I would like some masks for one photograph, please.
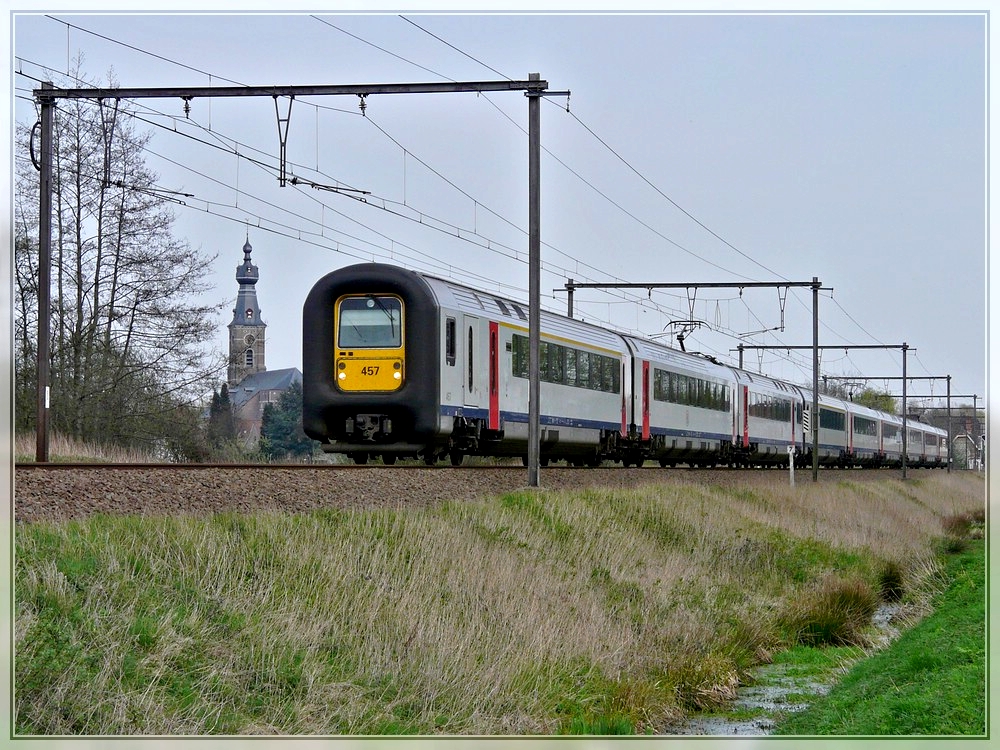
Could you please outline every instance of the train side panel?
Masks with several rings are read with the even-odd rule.
[[[740,434],[739,453],[741,463],[754,465],[783,463],[787,462],[789,446],[795,447],[801,443],[801,417],[802,395],[799,389],[763,375],[734,368],[736,378],[737,426]]]
[[[664,466],[682,464],[706,466],[729,462],[734,441],[734,401],[736,393],[736,382],[730,369],[701,356],[682,352],[644,340],[628,337],[627,341],[633,353],[632,381],[634,422],[631,428],[632,462],[650,458]]]
[[[440,356],[441,382],[440,437],[448,436],[448,443],[439,447],[457,463],[466,454],[526,456],[528,440],[529,336],[527,313],[523,306],[506,298],[439,279],[426,278],[441,303],[439,328],[445,343]],[[611,449],[624,422],[623,407],[628,397],[624,372],[626,365],[621,337],[592,325],[544,312],[540,321],[540,449],[544,461],[561,458],[594,463]]]

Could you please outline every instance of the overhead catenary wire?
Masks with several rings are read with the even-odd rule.
[[[262,161],[253,159],[252,158],[251,162],[255,163],[258,167],[273,169],[264,164]],[[227,149],[228,151],[229,149],[232,153],[238,157],[240,156],[239,150],[238,146],[232,146]],[[221,140],[221,139],[218,133],[213,133],[213,137],[219,140]],[[156,126],[163,127],[163,126],[158,123],[150,122],[148,123]],[[215,144],[205,144],[218,148],[219,146]],[[187,137],[194,137],[187,134],[183,134]],[[178,132],[175,127],[173,131],[170,132]],[[171,119],[174,119],[176,122],[177,118],[175,117]],[[156,153],[152,151],[150,152],[155,154],[156,156]],[[468,274],[463,274],[464,276],[468,276]],[[166,158],[161,156],[160,154],[161,158]],[[288,235],[291,236],[295,236],[293,235]],[[138,119],[142,119],[144,118],[140,118]],[[235,140],[234,143],[236,143]],[[195,139],[198,140],[200,139]]]
[[[213,76],[218,79],[223,80],[229,80],[231,79],[226,79],[214,73],[208,73],[207,71],[203,71],[198,69],[173,60],[171,60],[168,58],[163,57],[159,55],[152,54],[145,50],[140,50],[136,47],[127,44],[123,42],[119,42],[118,40],[114,40],[99,34],[97,34],[81,27],[74,25],[72,27],[88,33],[93,33],[94,35],[122,45],[129,48],[143,53],[144,54],[150,54],[151,56],[164,61],[169,62],[172,64],[180,65],[187,68],[191,70],[194,70],[202,74],[209,76]],[[445,41],[436,35],[432,34],[430,35],[433,36],[443,43],[448,45],[454,49],[459,52],[461,52],[471,59],[476,61],[477,63],[482,64],[486,67],[496,72],[495,69],[491,68],[475,58],[474,57],[463,52],[449,43]],[[388,54],[391,54],[407,62],[408,64],[412,64],[417,65],[423,69],[430,71],[430,69],[426,68],[424,68],[418,64],[410,60],[408,60],[397,55],[376,45],[372,45],[384,52]],[[634,172],[653,187],[655,188],[655,185],[654,185],[637,170],[630,164],[626,161],[623,158],[622,161],[628,165]],[[602,139],[594,133],[592,129],[587,126],[581,121],[577,118],[575,116],[574,120],[575,118],[579,123],[580,121],[581,126],[592,133],[599,141],[604,142],[604,139]],[[715,236],[721,241],[726,242],[725,240],[724,240],[709,229],[703,224],[693,217],[691,217],[694,221],[711,233]],[[659,193],[667,200],[669,201],[678,208],[678,209],[684,211],[677,204],[664,193],[657,188],[656,188]],[[408,19],[407,20],[404,16],[403,20],[405,20],[418,28],[419,28],[426,33],[430,34],[430,32],[414,23]],[[731,245],[730,246],[735,250],[745,257],[746,257],[750,260],[754,260],[748,256],[740,251],[736,248]],[[476,205],[483,205],[479,201],[471,196],[469,196],[471,201],[472,200],[476,201]],[[552,268],[548,271],[554,273],[559,272],[559,268]],[[51,18],[56,21],[60,23],[64,23],[66,22],[54,18],[50,16],[48,17]],[[371,44],[365,40],[361,40],[361,38],[354,35],[351,35],[358,39],[365,42],[366,43]],[[340,29],[337,27],[333,27],[338,29],[339,30],[344,32],[342,33],[346,33],[350,34],[350,32],[347,32],[342,29]],[[611,152],[618,156],[618,154],[614,152],[614,150],[609,147],[608,147]],[[762,267],[766,269],[766,266],[764,266],[756,261],[753,261]],[[569,169],[568,165],[560,161],[561,164]],[[597,268],[591,266],[592,270],[600,272],[599,271],[599,269],[595,269]],[[849,318],[857,325],[857,321],[856,321],[848,315]],[[327,22],[322,19],[318,18],[316,19],[322,21],[325,23]],[[570,269],[564,269],[562,270],[572,272]],[[728,272],[730,270],[728,269],[723,269]],[[610,197],[606,196],[605,197],[610,200]],[[838,303],[838,308],[842,309]],[[824,326],[828,328],[825,323],[824,322]],[[669,238],[663,238],[669,240],[670,242]],[[343,110],[336,110],[339,111],[345,111]],[[659,309],[655,307],[654,307],[654,309]],[[412,153],[408,151],[407,153]],[[696,255],[695,257],[700,257]],[[317,105],[312,105],[315,106],[319,106]],[[569,257],[573,257],[571,256],[566,256]],[[453,184],[455,183],[451,183],[449,184]],[[846,315],[846,311],[844,311],[845,313]],[[386,135],[388,136],[387,132]],[[564,254],[565,256],[565,253],[561,253]],[[605,145],[607,145],[606,142]],[[620,155],[619,158],[621,158]],[[602,195],[604,195],[603,192]],[[862,330],[864,330],[863,327]]]
[[[399,57],[399,56],[392,53],[385,49],[366,41],[367,40],[363,40],[355,35],[351,34],[345,30],[331,24],[327,24],[329,25],[336,29],[353,37],[361,41],[364,41],[366,44],[370,44],[376,48],[389,54],[393,54],[393,56],[398,57]],[[138,51],[142,51],[143,50],[139,50],[131,45],[128,45],[124,43],[122,43],[122,44],[130,49],[133,49]],[[161,59],[170,62],[170,60],[161,56],[157,55],[153,55],[158,59]],[[96,34],[98,36],[102,38],[107,39],[110,41],[116,41],[102,35]],[[88,31],[89,34],[89,30],[84,29],[81,27],[76,26],[73,28],[76,28],[82,31]],[[211,74],[210,74],[205,71],[198,71],[206,75],[213,75]],[[409,63],[413,64],[412,61],[406,60],[405,59],[400,57],[401,60],[402,59]],[[457,187],[452,182],[445,180],[454,187]],[[572,257],[565,254],[566,253],[561,253],[561,251],[556,251],[559,252],[567,257]],[[442,177],[442,179],[446,179],[445,178],[435,171],[435,173]],[[664,237],[664,239],[668,239],[667,240],[672,242],[673,241],[668,238]],[[388,133],[385,133],[385,132],[384,129],[380,129],[384,132],[388,137]],[[434,71],[430,71],[428,70],[430,69],[422,68],[424,69],[429,71],[429,72],[433,72]],[[680,248],[685,250],[687,252],[691,252],[686,250],[686,248]],[[596,270],[598,271],[600,270],[596,268],[592,270]],[[184,66],[185,67],[191,68],[191,66]],[[638,220],[638,217],[633,217],[637,220]],[[474,59],[476,58],[472,58],[469,55],[470,59]],[[606,195],[605,198],[610,200]],[[324,19],[316,19],[321,21]],[[444,41],[439,38],[438,39],[443,42]],[[564,270],[568,273],[570,271],[566,270]],[[231,80],[229,79],[221,79],[224,80]],[[442,76],[442,77],[447,78],[446,76]],[[179,64],[183,66],[181,63],[177,63]],[[59,20],[57,19],[52,19],[55,20]],[[325,21],[322,22],[326,23]],[[418,28],[420,28],[419,25]],[[488,67],[490,66],[485,66]],[[439,75],[441,74],[436,74]],[[242,85],[244,84],[239,84]],[[398,140],[397,143],[398,145]],[[471,200],[471,195],[470,198]]]

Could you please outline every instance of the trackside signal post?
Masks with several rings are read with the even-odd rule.
[[[50,81],[32,92],[40,105],[41,153],[40,174],[39,281],[38,301],[39,305],[36,462],[48,462],[49,372],[49,295],[51,259],[52,137],[54,107],[57,99],[79,99],[112,100],[150,98],[178,98],[184,101],[185,112],[189,111],[191,99],[209,97],[250,97],[269,96],[274,98],[279,134],[279,185],[286,185],[285,151],[292,103],[296,96],[352,95],[359,97],[363,112],[367,95],[382,94],[524,91],[529,105],[529,305],[531,313],[529,321],[529,485],[538,486],[539,445],[539,383],[538,360],[540,329],[539,325],[540,231],[539,167],[540,159],[539,97],[547,95],[568,96],[570,92],[547,92],[548,83],[532,72],[527,80],[463,82],[280,86],[107,88],[55,89]],[[278,109],[278,96],[290,99],[287,112],[284,118]]]
[[[810,428],[812,434],[813,456],[813,481],[818,482],[818,392],[819,368],[818,321],[818,294],[821,289],[821,285],[817,277],[813,277],[811,282],[788,282],[698,283],[577,283],[570,278],[564,287],[567,292],[567,316],[573,318],[573,293],[576,288],[638,288],[650,290],[654,288],[694,289],[705,288],[727,288],[731,289],[758,288],[776,288],[786,290],[790,287],[811,287],[813,300],[813,345],[793,348],[813,349],[813,400],[812,411],[817,417],[813,419]],[[742,370],[742,352],[739,366]]]

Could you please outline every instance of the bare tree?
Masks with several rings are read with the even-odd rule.
[[[205,281],[215,259],[173,236],[173,204],[157,187],[158,176],[145,163],[144,150],[151,136],[136,130],[132,107],[125,100],[112,103],[60,99],[53,136],[52,369],[52,428],[77,437],[127,445],[157,443],[178,405],[192,402],[208,392],[225,367],[223,356],[205,351],[204,344],[217,331],[222,302],[201,302],[212,287]],[[15,191],[16,387],[20,392],[33,380],[37,315],[38,175],[30,159],[18,159]],[[18,151],[29,154],[30,124],[18,125]],[[16,416],[22,428],[34,422],[33,408]],[[31,397],[19,392],[16,403],[24,412]]]

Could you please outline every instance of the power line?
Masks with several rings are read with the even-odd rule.
[[[504,78],[511,79],[504,74],[455,46],[404,16],[400,15],[399,17],[443,44],[496,74]]]
[[[756,261],[720,237],[710,229],[682,208],[672,199],[656,186],[637,169],[619,154],[608,144],[606,140],[597,135],[595,131],[584,123],[579,118],[574,115],[574,119],[600,143],[626,165],[631,170],[665,199],[711,234],[744,257],[767,270],[766,267]],[[128,44],[105,36],[81,27],[62,21],[51,16],[45,16],[49,19],[81,31],[120,45],[126,48],[146,54],[153,58],[191,70],[210,77],[211,78],[213,74],[157,54],[151,53]],[[549,149],[545,149],[547,154],[553,158],[561,165],[594,190],[602,197],[631,218],[652,231],[657,231],[612,199],[605,193],[598,189],[567,164],[554,155]],[[400,56],[384,48],[367,41],[330,23],[319,17],[312,16],[317,20],[335,29],[377,49],[385,54],[389,54],[405,62],[416,66],[440,76],[443,78],[448,78],[405,58]],[[469,199],[475,202],[477,206],[482,206],[498,217],[512,226],[516,226],[514,224],[480,202],[431,167],[424,161],[418,159],[421,163],[454,188],[458,190]],[[407,18],[399,16],[404,20],[425,33],[464,55],[470,59],[491,70],[495,70],[481,61],[469,54],[464,52],[448,42]],[[731,270],[717,264],[715,264],[685,248],[664,235],[657,232],[658,235],[665,240],[675,245],[680,249],[698,259],[728,273],[732,273]],[[413,155],[412,152],[403,147],[400,143],[390,136],[386,130],[377,124],[375,125],[385,136],[391,140],[406,153]],[[579,260],[570,256],[557,248],[547,245],[556,252],[579,263]],[[572,272],[567,269],[547,268],[548,272],[552,273],[556,273],[560,270],[567,273]],[[605,273],[599,269],[588,264],[583,264],[595,271],[601,273]],[[848,316],[852,322],[860,328],[864,330],[849,314]],[[635,301],[644,307],[644,301],[637,297]],[[489,103],[502,113],[502,111],[487,97]],[[660,310],[658,303],[653,302],[655,309]],[[231,80],[218,76],[214,76],[220,80]],[[838,303],[837,306],[841,311],[847,314]],[[320,202],[321,205],[329,207],[327,203]],[[319,108],[319,105],[310,103],[310,105]],[[827,325],[824,322],[824,327],[831,331]],[[504,115],[509,121],[511,119],[504,113]],[[346,110],[337,110],[335,111],[346,112]],[[238,157],[243,158],[240,154],[236,153]],[[210,127],[207,132],[213,132]],[[356,115],[359,113],[353,112],[349,112]],[[503,257],[507,256],[501,253]]]
[[[601,197],[610,202],[631,218],[655,233],[658,236],[696,258],[704,261],[725,272],[731,272],[730,270],[708,261],[700,256],[670,239],[647,224],[613,200],[602,191],[599,190],[562,161],[557,159],[559,163],[597,192]],[[75,25],[64,22],[51,16],[47,17],[60,23],[64,23],[68,26],[117,44],[132,50],[141,52],[159,60],[174,64],[210,77],[211,78],[213,74],[157,54],[151,53],[128,44],[91,31]],[[315,19],[355,39],[371,46],[379,50],[396,58],[446,79],[451,80],[444,76],[375,44],[349,32],[323,19],[316,16],[311,16]],[[481,61],[457,48],[431,32],[406,18],[401,16],[405,20],[412,25],[444,44],[455,50],[488,69],[496,71]],[[421,163],[450,185],[472,200],[476,200],[459,188],[451,181],[446,178],[428,165],[420,159]],[[382,128],[376,125],[383,134],[388,137],[401,148],[404,148]],[[221,80],[225,80],[243,86],[245,84],[221,77],[215,76]],[[551,248],[568,258],[572,257],[555,248]],[[609,275],[609,274],[591,266],[596,271]],[[508,76],[498,73],[500,75],[510,80]],[[501,218],[496,212],[490,212]],[[546,148],[546,153],[553,154]],[[568,276],[568,269],[563,269]],[[405,153],[413,153],[404,149]],[[477,205],[482,205],[478,200]],[[495,108],[497,106],[490,101]]]

